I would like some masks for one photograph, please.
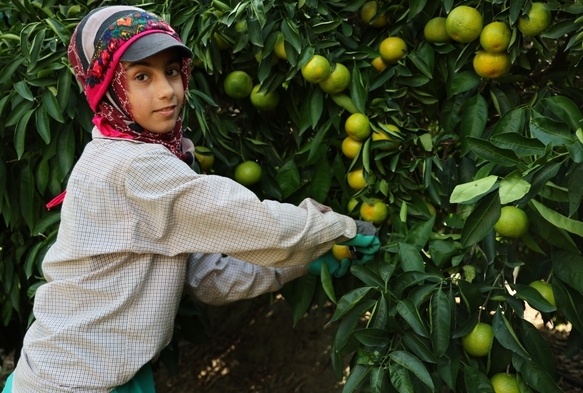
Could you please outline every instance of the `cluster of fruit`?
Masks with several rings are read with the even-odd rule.
[[[428,21],[424,28],[424,35],[426,40],[431,43],[446,43],[453,40],[462,43],[469,43],[479,38],[482,49],[474,57],[473,64],[475,72],[482,77],[492,79],[498,78],[506,74],[510,69],[512,62],[508,49],[511,42],[512,32],[507,23],[500,21],[494,21],[483,27],[483,18],[479,11],[472,7],[461,5],[451,10],[447,17],[435,17]],[[534,2],[526,16],[519,17],[517,25],[519,30],[524,36],[530,37],[536,36],[544,32],[551,24],[551,13],[544,3]],[[371,63],[376,70],[383,71],[388,65],[397,63],[407,52],[406,42],[401,37],[388,37],[382,41],[378,48],[380,56],[373,59]],[[369,1],[361,8],[361,17],[364,22],[375,27],[383,27],[388,23],[385,15],[377,13],[377,1]]]
[[[489,356],[494,341],[495,335],[494,331],[491,325],[485,322],[478,322],[474,327],[470,333],[462,337],[461,341],[463,349],[468,355],[479,358]],[[517,393],[521,391],[519,387],[516,374],[507,373],[496,373],[490,377],[490,382],[495,393]],[[537,280],[528,285],[533,288],[551,305],[556,307],[556,303],[552,285],[543,281]]]
[[[240,100],[249,97],[253,105],[257,110],[264,111],[269,111],[275,109],[279,102],[279,94],[276,90],[268,92],[261,91],[261,85],[259,84],[254,85],[251,76],[244,71],[240,70],[236,70],[229,73],[225,78],[223,86],[224,88],[225,94],[234,99]]]
[[[508,50],[512,37],[512,32],[507,23],[500,21],[493,21],[483,27],[483,18],[479,11],[472,7],[461,5],[451,10],[447,17],[436,17],[427,22],[424,28],[424,35],[427,41],[433,43],[445,43],[452,40],[462,43],[469,43],[479,38],[482,49],[475,54],[473,64],[475,72],[482,77],[490,79],[498,78],[504,75],[509,71],[512,64],[512,60]],[[526,15],[519,18],[517,23],[518,29],[524,36],[530,37],[539,35],[549,28],[551,24],[551,13],[542,2],[534,2]]]
[[[500,217],[494,227],[499,236],[513,239],[522,237],[528,232],[529,222],[527,215],[523,210],[517,207],[511,205],[502,207]],[[471,332],[462,337],[461,341],[464,351],[469,355],[475,357],[485,357],[489,355],[494,341],[495,335],[492,326],[485,322],[478,322]],[[490,377],[490,382],[495,393],[509,393],[520,392],[517,375],[508,373],[496,373]],[[540,280],[535,280],[528,285],[538,291],[542,298],[552,306],[556,307],[556,302],[552,285],[550,283]]]

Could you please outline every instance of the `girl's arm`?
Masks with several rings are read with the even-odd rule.
[[[277,268],[254,265],[229,256],[218,254],[189,254],[186,278],[186,291],[203,303],[215,305],[222,305],[239,300],[253,298],[265,293],[269,293],[279,290],[285,283],[308,273],[307,266],[298,266],[287,268]]]

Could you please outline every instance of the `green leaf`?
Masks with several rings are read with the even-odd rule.
[[[61,212],[49,212],[44,215],[35,225],[31,233],[32,236],[37,236],[44,232],[52,225],[60,221],[61,216]]]
[[[583,331],[583,296],[580,292],[576,291],[570,287],[565,285],[559,280],[554,280],[552,284],[553,286],[553,290],[559,310],[560,309],[567,319],[577,331]]]
[[[434,387],[433,381],[431,377],[424,364],[416,357],[408,352],[402,351],[397,350],[390,353],[389,356],[392,361],[410,371],[430,389],[433,391]]]
[[[539,193],[545,186],[549,180],[556,176],[560,168],[561,168],[562,162],[551,162],[553,163],[546,164],[541,167],[533,172],[532,173],[533,175],[530,181],[531,187],[529,192],[525,198],[518,203],[525,203],[532,198],[539,194]]]
[[[460,366],[460,351],[456,350],[451,352],[451,356],[447,357],[445,356],[439,359],[438,366],[438,374],[447,385],[454,391],[458,391],[456,388],[458,375]]]
[[[414,388],[411,382],[410,376],[408,372],[405,368],[398,364],[392,363],[389,367],[390,380],[393,387],[400,393],[414,393]]]
[[[25,61],[24,57],[18,57],[12,61],[8,62],[7,63],[2,69],[0,72],[0,85],[2,85],[6,83],[15,73],[18,68]]]
[[[35,178],[36,187],[38,191],[41,195],[44,195],[49,179],[49,165],[47,160],[43,159],[38,165]]]
[[[567,231],[578,235],[579,236],[583,236],[583,222],[565,217],[565,216],[547,207],[541,203],[533,199],[529,202],[539,213],[544,219],[556,227],[563,229]]]
[[[24,100],[20,101],[8,115],[4,123],[5,127],[16,125],[26,113],[30,111],[33,106],[32,102]],[[13,102],[15,100],[13,97]]]
[[[297,191],[301,184],[299,171],[295,163],[292,159],[283,164],[276,174],[276,179],[282,191],[283,197],[286,198],[292,194]]]
[[[518,166],[522,163],[518,158],[513,150],[500,148],[488,141],[477,138],[469,137],[466,139],[470,148],[476,155],[485,160],[502,166]]]
[[[464,379],[466,390],[467,392],[478,393],[495,393],[489,379],[482,372],[475,368],[467,364],[464,368]]]
[[[583,257],[580,255],[574,254],[564,250],[558,250],[552,254],[553,272],[563,281],[579,292],[583,293]]]
[[[482,296],[479,288],[475,285],[467,281],[463,280],[459,280],[458,285],[460,289],[460,293],[463,300],[469,313],[477,312],[479,308],[483,303]]]
[[[431,331],[431,339],[435,356],[439,358],[445,354],[448,348],[450,340],[451,308],[447,295],[439,288],[432,296],[430,301],[431,319],[430,329]]]
[[[537,363],[521,357],[517,354],[513,354],[512,362],[514,367],[520,372],[520,374],[528,384],[540,392],[551,393],[564,393],[562,389],[558,386],[552,377]]]
[[[35,122],[36,128],[38,133],[46,144],[50,144],[51,136],[50,124],[48,116],[43,106],[39,106],[35,111]]]
[[[384,390],[384,384],[386,371],[385,367],[374,367],[371,372],[370,379],[371,393],[382,393]]]
[[[43,245],[43,243],[42,242],[38,242],[29,250],[24,264],[24,271],[27,279],[28,279],[32,276],[34,267],[36,266],[36,260],[40,250]]]
[[[45,23],[56,33],[60,40],[64,45],[68,45],[70,34],[67,28],[58,21],[54,19],[50,18],[46,18],[45,20],[44,18]]]
[[[343,388],[342,393],[351,393],[355,391],[358,387],[362,385],[367,378],[373,367],[369,366],[359,365],[355,365],[351,370],[349,375]]]
[[[362,281],[366,285],[372,287],[384,288],[385,284],[380,276],[368,267],[364,265],[354,264],[350,268],[350,272],[356,277]]]
[[[418,284],[422,283],[426,280],[433,282],[440,282],[444,279],[442,274],[436,274],[435,272],[429,273],[425,273],[417,271],[408,271],[410,272],[405,272],[399,275],[393,279],[391,288],[393,293],[397,298],[401,297],[402,293],[405,289]]]
[[[308,310],[311,304],[316,287],[317,281],[317,276],[310,274],[301,277],[288,284],[292,284],[293,289],[283,295],[291,306],[293,319],[293,326],[295,326]]]
[[[490,176],[470,182],[457,185],[451,194],[449,202],[452,203],[462,203],[467,202],[488,192],[492,189],[499,177],[495,175],[490,175]]]
[[[557,310],[557,308],[548,302],[536,289],[529,286],[525,286],[517,291],[515,295],[518,299],[526,300],[529,304],[531,306],[537,310],[543,312],[552,312]]]
[[[32,73],[31,71],[34,69],[39,59],[41,48],[44,43],[44,41],[46,34],[46,29],[42,27],[33,38],[32,47],[29,55],[30,59],[27,69],[28,73]]]
[[[577,30],[581,27],[581,23],[575,23],[575,18],[571,18],[573,19],[564,20],[560,22],[552,24],[551,27],[541,34],[541,37],[547,38],[555,40],[566,35],[567,34]]]
[[[22,216],[31,231],[34,224],[33,214],[34,210],[33,206],[34,194],[34,178],[30,164],[27,164],[22,170],[20,174],[20,184],[19,191],[20,189],[19,202]]]
[[[536,327],[529,321],[521,319],[520,324],[525,345],[529,352],[533,357],[534,361],[540,365],[554,380],[556,376],[555,371],[554,356],[552,352],[548,341],[541,335]]]
[[[67,175],[73,166],[75,158],[75,138],[74,134],[69,127],[63,129],[58,137],[57,144],[57,149],[59,153],[57,157],[60,169],[63,176]]]
[[[312,177],[310,185],[311,197],[315,200],[323,204],[325,200],[329,193],[332,181],[330,174],[332,170],[327,158],[324,154],[321,159],[316,163]]]
[[[424,76],[430,79],[433,78],[433,72],[431,68],[429,66],[419,55],[416,51],[412,51],[407,54],[407,59],[411,61]]]
[[[522,135],[524,130],[527,118],[530,112],[526,107],[519,107],[510,110],[504,114],[496,124],[491,134],[491,138],[495,136],[504,135],[514,135],[512,134]]]
[[[324,99],[322,90],[318,88],[314,88],[309,96],[309,103],[311,124],[312,128],[315,128],[322,114],[323,110],[323,103]]]
[[[308,161],[312,159],[317,152],[319,151],[319,147],[322,142],[322,141],[329,130],[332,123],[333,119],[329,119],[322,127],[321,126],[317,132],[317,133],[312,142],[312,144],[308,158]]]
[[[478,86],[480,82],[480,78],[475,72],[471,71],[464,71],[460,73],[456,73],[453,77],[451,84],[450,92],[450,96],[465,92]]]
[[[537,139],[524,137],[524,136],[516,132],[509,132],[502,134],[497,134],[490,137],[489,141],[499,148],[513,150],[519,157],[530,156],[542,156],[546,153],[545,145]]]
[[[513,1],[509,3],[510,11],[509,18],[510,20],[510,24],[514,25],[517,21],[522,12],[524,4],[527,0],[513,0]]]
[[[566,144],[565,146],[567,149],[572,160],[576,163],[582,163],[583,161],[583,143],[582,143],[578,140],[574,140],[571,142]]]
[[[330,274],[329,269],[327,263],[322,263],[321,270],[321,283],[324,291],[328,297],[332,302],[336,304],[337,302],[335,294],[332,276]]]
[[[375,305],[376,301],[372,300],[367,300],[355,305],[349,312],[344,315],[335,335],[334,341],[334,345],[337,351],[340,351],[347,345],[363,315],[367,311]]]
[[[352,70],[351,76],[350,87],[350,97],[354,103],[357,109],[362,113],[366,113],[367,93],[367,88],[364,86],[359,68],[355,66]]]
[[[18,159],[21,159],[25,149],[25,140],[28,123],[34,111],[31,109],[22,116],[19,120],[16,127],[15,132],[14,141],[15,145],[15,149],[17,153]]]
[[[464,155],[469,152],[469,148],[466,137],[480,137],[484,131],[488,118],[488,105],[482,94],[477,94],[472,97],[464,104],[460,124],[460,136],[462,143],[461,154]]]
[[[411,245],[406,243],[400,242],[398,245],[399,254],[401,262],[401,268],[406,272],[412,271],[423,272],[425,271],[425,266],[421,255],[418,249]]]
[[[427,0],[410,0],[409,5],[409,12],[408,19],[406,20],[410,21],[415,16],[422,12],[426,6]]]
[[[559,146],[569,144],[574,140],[568,128],[562,123],[556,121],[548,117],[543,116],[534,110],[531,115],[530,124],[530,132],[545,145],[550,144],[554,146]]]
[[[458,249],[453,242],[449,241],[438,240],[434,240],[429,242],[429,254],[431,255],[431,259],[437,267],[441,268],[451,261],[452,258],[460,253]]]
[[[548,112],[566,123],[572,131],[575,131],[583,126],[581,122],[583,119],[583,115],[577,105],[570,99],[564,96],[557,95],[555,96],[547,97],[540,101],[539,105],[544,106],[548,109]]]
[[[46,283],[44,281],[40,281],[33,284],[27,289],[27,296],[30,300],[31,299],[35,296],[38,289],[41,286]]]
[[[289,19],[285,19],[285,24],[282,20],[281,26],[281,30],[285,38],[285,42],[289,42],[298,54],[302,51],[302,47],[301,36],[299,35],[298,28],[293,21]],[[287,48],[286,51],[287,54]]]
[[[428,340],[423,340],[414,333],[410,331],[405,331],[403,334],[403,343],[407,349],[408,349],[412,352],[424,362],[436,364],[438,361],[434,354],[426,342]]]
[[[22,80],[14,84],[14,88],[15,90],[20,96],[29,101],[33,101],[34,97],[31,91],[26,82]]]
[[[365,328],[365,329],[354,330],[354,333],[359,342],[366,346],[385,346],[389,341],[389,337],[388,332],[384,329]]]
[[[7,169],[4,160],[0,160],[0,196],[1,194],[3,196],[7,194]],[[4,197],[0,197],[0,213],[2,212],[2,208],[4,200]],[[0,282],[2,275],[0,271],[0,273]]]
[[[72,73],[67,69],[60,73],[59,78],[57,84],[57,100],[59,107],[63,113],[66,109],[69,101],[69,97],[71,90]]]
[[[486,197],[481,201],[479,203],[467,218],[462,229],[461,240],[463,247],[468,247],[482,240],[493,228],[500,216],[500,201],[497,194],[493,194],[490,196]]]
[[[396,310],[401,316],[409,325],[417,335],[427,338],[429,337],[429,333],[425,324],[421,317],[417,308],[411,299],[405,298],[397,303]]]
[[[44,89],[42,96],[42,100],[43,106],[47,112],[52,118],[61,123],[65,122],[60,108],[57,99],[49,89]]]
[[[405,238],[405,243],[409,244],[415,248],[415,249],[420,250],[425,246],[429,239],[432,233],[433,228],[435,223],[435,216],[432,216],[430,219],[416,224],[410,229]]]
[[[494,315],[492,325],[495,337],[502,346],[527,359],[530,359],[530,356],[519,340],[513,328],[501,310],[501,308],[497,308],[496,312]]]
[[[331,322],[335,321],[339,319],[348,312],[365,297],[372,288],[368,287],[361,287],[350,291],[341,297],[337,305],[335,312],[330,321]]]
[[[528,182],[523,179],[520,171],[514,171],[501,180],[499,189],[500,201],[501,205],[505,205],[520,199],[527,194],[531,186]]]

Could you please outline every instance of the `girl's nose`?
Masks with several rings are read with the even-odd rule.
[[[172,85],[168,79],[166,78],[165,74],[158,78],[157,77],[157,82],[155,87],[158,98],[163,99],[171,98],[173,97],[175,93]]]

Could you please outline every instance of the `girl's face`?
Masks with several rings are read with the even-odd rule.
[[[152,133],[163,134],[172,131],[180,114],[185,95],[180,72],[181,59],[175,49],[168,49],[137,62],[124,62],[123,66],[125,70],[128,87],[127,96],[130,104],[131,114],[136,123]]]

